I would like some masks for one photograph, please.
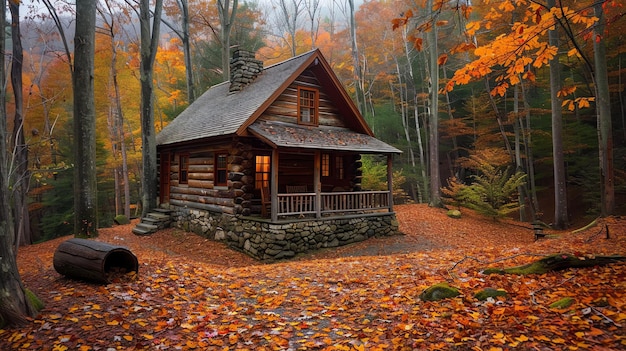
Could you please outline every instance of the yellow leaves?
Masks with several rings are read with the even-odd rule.
[[[479,21],[471,21],[466,24],[466,28],[465,29],[468,35],[470,36],[474,36],[476,33],[481,27],[481,22]]]
[[[544,65],[548,64],[550,60],[554,58],[558,51],[558,48],[553,46],[546,45],[544,48],[539,50],[534,62],[533,61],[533,66],[537,68],[541,67]]]
[[[570,111],[574,111],[577,108],[581,109],[582,108],[586,108],[590,107],[590,102],[595,101],[595,97],[579,97],[574,99],[569,99],[563,100],[562,105],[562,107],[566,107],[565,108]]]
[[[557,92],[557,97],[564,97],[573,93],[577,90],[576,86],[568,86],[563,88]]]

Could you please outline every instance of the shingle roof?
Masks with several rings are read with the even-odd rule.
[[[156,137],[157,145],[163,145],[222,135],[234,134],[246,121],[266,103],[271,96],[317,51],[311,51],[266,68],[252,83],[241,91],[233,94],[228,94],[230,82],[226,82],[213,86],[190,105],[162,130]]]
[[[248,131],[275,147],[291,147],[315,149],[354,151],[365,153],[401,153],[401,151],[373,137],[371,131],[354,106],[318,50],[313,50],[264,69],[263,73],[241,91],[229,95],[230,81],[213,86],[208,90],[163,129],[156,137],[157,145],[173,144],[212,137],[239,134],[246,135]],[[348,102],[347,113],[355,116],[351,129],[325,126],[311,127],[275,122],[256,120],[282,91],[288,87],[292,82],[307,66],[321,61],[325,72],[329,73],[327,83],[336,89],[338,98]]]
[[[263,139],[276,147],[292,147],[314,149],[345,151],[355,151],[361,153],[401,153],[401,151],[375,138],[365,134],[359,133],[343,128],[324,126],[314,127],[258,120],[247,128],[255,135]]]

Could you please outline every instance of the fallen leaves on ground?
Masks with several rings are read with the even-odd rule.
[[[57,245],[68,237],[20,249],[18,261],[23,280],[47,305],[27,327],[0,330],[0,349],[59,350],[410,350],[416,349],[479,350],[566,350],[610,350],[626,348],[626,264],[620,263],[586,269],[575,269],[530,276],[484,275],[479,271],[486,266],[509,266],[527,263],[541,255],[566,251],[581,257],[590,254],[623,254],[626,242],[626,221],[615,218],[606,219],[590,229],[579,233],[548,232],[556,237],[535,242],[530,226],[516,222],[497,222],[466,211],[461,219],[449,219],[443,210],[430,208],[424,205],[405,205],[395,207],[402,232],[407,235],[373,239],[344,247],[301,255],[294,260],[263,264],[223,245],[176,229],[166,229],[146,238],[131,234],[132,224],[101,230],[98,240],[129,247],[140,261],[139,273],[135,279],[121,279],[109,285],[94,285],[61,277],[52,267],[52,256]],[[436,302],[423,302],[417,297],[427,286],[444,282],[461,290],[461,296]],[[505,298],[477,300],[473,293],[485,288],[504,289],[509,294]],[[550,308],[551,304],[569,296],[573,303],[564,309]],[[610,230],[609,240],[600,232],[607,224]]]

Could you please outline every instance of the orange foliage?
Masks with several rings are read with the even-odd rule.
[[[624,349],[623,326],[626,321],[626,300],[624,294],[626,263],[526,276],[481,274],[481,268],[526,264],[540,255],[568,251],[579,257],[587,257],[592,253],[620,253],[626,245],[626,222],[615,218],[606,218],[596,227],[576,233],[546,231],[557,238],[534,241],[530,225],[507,220],[497,222],[464,210],[460,220],[447,217],[444,210],[421,205],[395,206],[400,228],[406,235],[371,239],[357,244],[310,253],[293,260],[271,263],[258,262],[217,242],[174,229],[163,230],[149,237],[139,237],[131,233],[132,225],[101,229],[99,240],[129,247],[138,257],[141,267],[138,275],[121,276],[112,284],[103,286],[74,281],[59,276],[51,266],[54,248],[65,238],[21,248],[18,255],[18,265],[26,285],[46,302],[46,308],[26,327],[0,331],[0,349],[59,350],[131,349],[240,350],[280,350],[284,349],[353,350],[538,349]],[[437,302],[426,302],[417,298],[426,287],[444,281],[458,288],[462,296]],[[503,288],[509,295],[481,302],[473,294],[485,288]],[[574,304],[564,309],[549,308],[550,304],[565,297],[574,297]],[[614,234],[608,240],[598,234],[606,225]]]

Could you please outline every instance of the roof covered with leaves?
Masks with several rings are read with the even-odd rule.
[[[252,133],[265,141],[274,147],[292,147],[312,149],[321,149],[343,151],[356,151],[362,153],[401,153],[401,151],[371,136],[364,134],[355,132],[345,128],[325,126],[314,127],[276,122],[263,121],[258,120],[248,128]]]

